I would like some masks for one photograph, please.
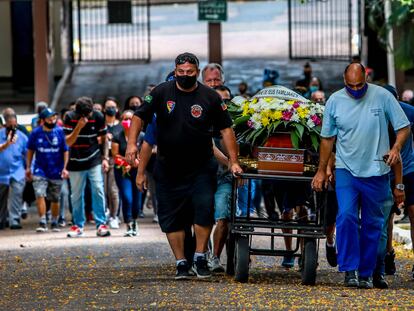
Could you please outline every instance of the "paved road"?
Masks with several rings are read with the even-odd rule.
[[[173,259],[167,242],[157,225],[150,223],[151,217],[140,223],[141,236],[134,238],[122,238],[123,230],[113,230],[111,238],[96,238],[93,227],[87,227],[86,238],[76,239],[66,239],[65,232],[40,234],[34,232],[36,218],[33,216],[25,222],[25,229],[17,232],[8,230],[0,231],[0,310],[153,310],[157,309],[172,310],[233,310],[298,309],[313,310],[338,309],[342,310],[357,309],[411,309],[414,305],[414,283],[409,277],[412,260],[405,257],[408,253],[398,253],[402,259],[398,261],[399,275],[387,278],[391,284],[391,290],[372,290],[368,291],[347,289],[342,286],[343,275],[328,267],[321,246],[317,285],[313,287],[302,286],[299,272],[295,269],[287,270],[280,268],[280,258],[258,256],[252,258],[251,271],[249,283],[245,284],[236,283],[231,277],[217,275],[208,281],[173,281],[174,270]],[[256,242],[264,245],[265,240]]]

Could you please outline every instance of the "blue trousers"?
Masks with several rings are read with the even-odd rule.
[[[382,230],[378,247],[377,260],[376,267],[374,273],[384,275],[385,273],[385,265],[384,261],[387,249],[388,233],[388,222],[390,215],[390,213],[394,203],[394,200],[392,195],[391,188],[389,188],[388,198],[385,202],[384,207],[383,205],[384,222]]]
[[[102,224],[106,224],[105,205],[105,201],[103,179],[102,168],[100,164],[87,170],[81,171],[70,171],[70,181],[72,193],[71,193],[73,221],[78,227],[83,228],[86,220],[85,217],[85,204],[84,195],[87,178],[90,181],[92,197],[92,208],[97,229]]]
[[[388,198],[389,190],[389,179],[388,174],[381,176],[376,176],[364,178],[352,176],[350,172],[344,169],[336,169],[336,188],[338,203],[338,213],[336,222],[337,234],[338,266],[340,271],[347,271],[358,270],[361,277],[368,277],[372,276],[376,263],[377,254],[379,241],[384,221],[383,209],[385,202]]]
[[[136,181],[137,169],[131,169],[128,175],[123,175],[121,169],[114,168],[114,171],[116,183],[118,187],[121,199],[122,205],[122,211],[125,223],[128,223],[138,218],[138,213],[143,203],[142,200],[142,193],[138,189],[136,185]]]

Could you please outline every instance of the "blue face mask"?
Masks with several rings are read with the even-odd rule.
[[[363,87],[361,89],[355,90],[352,89],[345,85],[345,87],[349,95],[351,95],[353,98],[358,99],[362,98],[365,94],[366,93],[368,88],[368,84],[366,82]]]
[[[309,89],[310,93],[312,93],[319,90],[319,87],[317,86],[310,86]]]

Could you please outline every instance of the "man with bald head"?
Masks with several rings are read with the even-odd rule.
[[[327,185],[328,179],[326,172],[329,158],[336,138],[336,188],[338,203],[338,214],[336,219],[338,260],[339,270],[345,273],[345,285],[350,287],[373,288],[372,276],[375,264],[379,240],[384,220],[382,208],[388,197],[389,177],[390,166],[400,162],[400,151],[410,132],[408,120],[397,101],[388,91],[381,87],[366,82],[365,68],[359,63],[354,63],[347,66],[344,72],[344,88],[336,92],[329,98],[325,110],[321,134],[320,159],[318,171],[312,182],[312,188],[319,192]],[[388,127],[389,122],[396,132],[396,140],[391,149],[389,144]],[[402,188],[404,185],[395,185]]]

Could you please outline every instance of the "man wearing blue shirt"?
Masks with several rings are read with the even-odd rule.
[[[336,189],[338,202],[337,229],[337,242],[339,270],[345,272],[345,285],[350,287],[373,288],[372,275],[375,267],[377,251],[382,227],[384,222],[383,206],[388,198],[389,176],[390,166],[400,161],[400,151],[409,134],[409,122],[403,111],[393,96],[383,88],[366,82],[365,68],[360,63],[354,63],[347,66],[344,72],[344,79],[345,87],[332,95],[328,101],[325,109],[321,135],[320,160],[318,171],[312,182],[312,188],[319,192],[328,184],[326,169],[336,137]],[[389,144],[388,123],[397,131],[395,143],[390,150]],[[362,216],[359,221],[359,210]]]
[[[17,119],[15,114],[8,114],[2,113],[5,120],[5,127],[0,130],[0,228],[7,227],[7,215],[8,217],[11,229],[21,229],[20,218],[20,214],[23,203],[22,197],[25,184],[25,167],[24,169],[26,151],[27,137],[21,131],[17,129]]]
[[[57,224],[59,213],[59,202],[60,194],[63,182],[63,178],[68,178],[69,174],[66,168],[69,156],[68,148],[63,130],[59,127],[56,128],[57,114],[49,108],[45,108],[39,115],[42,125],[33,130],[29,138],[28,145],[26,169],[26,178],[33,181],[33,185],[36,197],[36,201],[40,220],[37,232],[43,232],[47,231],[46,213],[46,205],[45,198],[47,197],[51,203],[51,208],[52,220],[51,225],[52,231],[56,232],[60,231]],[[32,161],[35,154],[35,162],[32,170]]]
[[[388,287],[383,274],[395,274],[395,261],[394,263],[395,253],[392,246],[393,214],[390,214],[393,202],[391,202],[384,207],[385,221],[382,232],[378,251],[377,264],[374,273],[374,286],[380,288],[386,288]],[[404,206],[410,216],[411,228],[411,236],[414,241],[414,169],[413,136],[411,129],[409,136],[401,150],[401,156],[403,171],[402,183],[403,185],[402,190],[398,190],[395,186],[398,182],[396,177],[391,171],[391,184],[394,192],[399,191],[405,192],[405,197]],[[399,102],[400,105],[407,117],[411,126],[414,124],[414,107],[403,102]],[[395,88],[389,85],[385,85],[384,88],[387,89],[398,101],[398,94]],[[394,134],[390,132],[391,142],[394,138]],[[398,205],[398,201],[394,204]]]

